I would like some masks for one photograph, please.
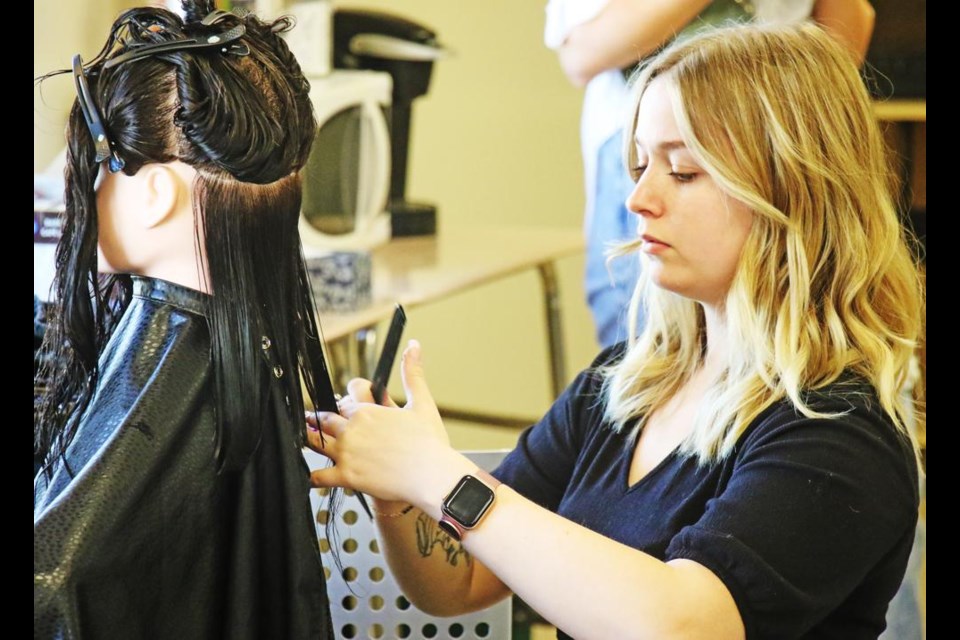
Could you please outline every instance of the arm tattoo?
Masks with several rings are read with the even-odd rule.
[[[426,514],[421,512],[416,521],[417,546],[421,556],[425,558],[433,554],[434,547],[439,547],[446,557],[446,561],[452,566],[457,566],[460,559],[462,558],[466,566],[471,566],[472,558],[460,543],[456,542],[437,525],[435,521]]]

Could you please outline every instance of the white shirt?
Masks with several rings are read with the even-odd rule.
[[[591,79],[585,89],[580,124],[581,146],[583,158],[586,205],[585,225],[589,224],[593,209],[593,197],[595,186],[597,153],[600,146],[625,125],[630,105],[629,92],[621,70],[613,69],[602,72]],[[572,29],[591,20],[601,12],[609,0],[549,0],[546,9],[544,40],[547,47],[553,50],[559,49]],[[815,0],[753,0],[756,21],[766,22],[791,23],[806,19],[812,10]]]

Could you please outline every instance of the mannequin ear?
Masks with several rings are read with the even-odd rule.
[[[145,227],[150,228],[156,227],[171,218],[177,210],[187,188],[181,176],[169,166],[162,164],[147,164],[142,167],[139,173],[144,173],[141,182],[144,192],[144,201],[145,209],[142,213],[142,219]]]

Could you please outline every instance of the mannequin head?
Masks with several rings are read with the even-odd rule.
[[[209,294],[209,274],[200,248],[203,244],[194,242],[195,231],[192,184],[198,173],[190,166],[178,160],[168,163],[145,164],[133,177],[120,172],[112,173],[101,167],[96,193],[96,205],[98,216],[98,270],[102,273],[128,273],[148,276],[174,282]]]
[[[270,336],[284,371],[291,372],[281,383],[294,411],[303,411],[299,367],[316,406],[328,408],[332,401],[297,231],[301,194],[300,171],[310,151],[316,126],[308,94],[309,86],[279,33],[291,25],[283,19],[267,24],[254,16],[215,11],[213,1],[185,0],[181,16],[158,6],[129,9],[117,18],[101,51],[87,63],[75,57],[73,71],[78,94],[67,125],[66,210],[57,258],[56,313],[46,348],[56,354],[51,390],[38,425],[39,447],[48,452],[69,440],[71,420],[57,406],[85,406],[97,382],[97,358],[129,299],[131,274],[162,278],[209,294],[208,309],[220,426],[217,451],[222,466],[241,467],[258,442],[260,410],[270,374],[259,355],[261,336]]]

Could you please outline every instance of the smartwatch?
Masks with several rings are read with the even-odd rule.
[[[438,523],[440,527],[454,539],[461,542],[467,530],[476,528],[495,502],[495,490],[501,483],[485,471],[478,469],[474,474],[463,476],[451,492],[446,496],[441,506],[441,517]]]

